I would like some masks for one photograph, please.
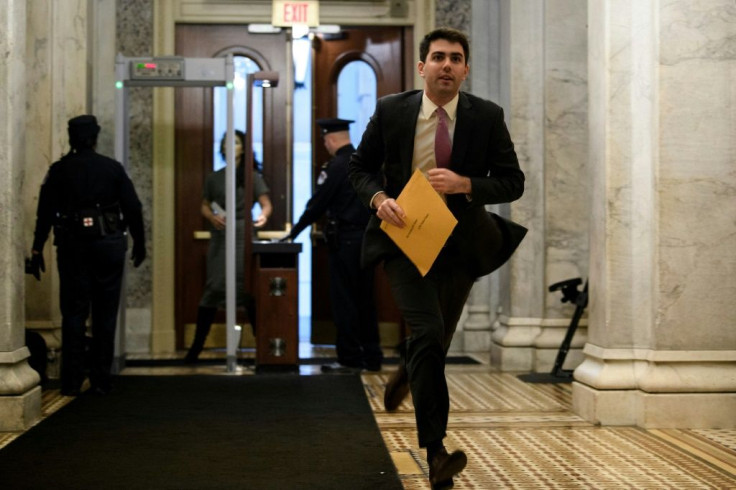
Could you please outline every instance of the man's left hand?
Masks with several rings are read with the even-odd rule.
[[[428,181],[435,191],[445,194],[471,194],[471,182],[469,178],[464,176],[459,175],[448,169],[442,168],[428,169]]]

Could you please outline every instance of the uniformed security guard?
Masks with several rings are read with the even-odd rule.
[[[27,259],[27,271],[38,279],[45,266],[42,252],[49,233],[53,225],[60,284],[60,305],[62,316],[62,347],[61,394],[69,396],[79,395],[85,376],[85,341],[86,321],[91,311],[92,319],[92,338],[89,361],[91,393],[106,394],[111,388],[111,367],[113,358],[116,323],[127,244],[126,228],[130,230],[133,240],[132,258],[135,268],[141,264],[146,254],[141,204],[134,187],[123,166],[119,162],[94,152],[100,127],[93,115],[82,115],[69,120],[68,129],[71,151],[51,166],[41,187],[31,259]]]
[[[347,167],[351,154],[356,150],[350,142],[349,125],[353,121],[335,118],[316,120],[321,131],[326,149],[333,158],[324,165],[318,179],[315,192],[306,205],[305,211],[290,232],[283,240],[294,239],[309,225],[326,215],[325,237],[327,242],[330,279],[330,294],[332,311],[337,330],[336,348],[338,362],[322,366],[322,372],[351,372],[363,369],[374,371],[380,370],[383,356],[380,346],[373,290],[374,268],[365,269],[360,266],[360,255],[364,230],[369,218],[369,211],[359,200],[348,180]]]

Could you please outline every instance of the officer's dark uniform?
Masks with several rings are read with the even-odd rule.
[[[360,266],[360,255],[364,230],[370,216],[369,211],[359,200],[348,179],[347,167],[351,154],[356,150],[350,143],[337,150],[333,158],[324,165],[318,179],[314,195],[310,198],[302,215],[285,239],[293,239],[314,222],[326,214],[327,220],[325,235],[328,246],[328,258],[330,278],[330,294],[333,317],[337,328],[336,350],[339,364],[352,368],[365,368],[379,371],[382,360],[373,290],[374,268],[364,269]],[[321,119],[316,122],[321,127],[323,135],[334,131],[348,131],[348,125],[353,122],[340,119]]]
[[[35,261],[40,261],[43,270],[42,251],[50,230],[53,225],[60,282],[60,305],[62,316],[62,366],[61,371],[62,393],[68,395],[78,394],[84,379],[85,343],[85,324],[91,310],[93,335],[90,352],[90,381],[94,392],[104,393],[110,390],[110,371],[114,350],[114,338],[127,243],[126,227],[130,229],[134,242],[132,257],[137,268],[145,257],[145,246],[141,204],[131,181],[121,163],[94,152],[99,127],[94,116],[80,116],[69,120],[69,134],[72,151],[51,166],[41,188],[38,205],[36,226],[32,253]],[[37,264],[34,275],[40,279]]]

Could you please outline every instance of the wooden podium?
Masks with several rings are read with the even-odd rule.
[[[298,293],[298,255],[303,247],[300,243],[258,242],[253,241],[252,246],[252,290],[256,305],[256,357],[255,362],[256,372],[275,371],[298,371],[299,336]]]

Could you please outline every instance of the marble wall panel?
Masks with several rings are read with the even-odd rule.
[[[592,1],[589,5],[589,109],[591,180],[591,295],[589,333],[591,344],[620,347],[645,346],[650,343],[653,305],[652,284],[655,270],[654,247],[656,240],[654,190],[653,180],[656,169],[656,127],[653,117],[656,111],[657,86],[654,80],[656,72],[654,57],[657,44],[655,24],[655,6],[647,2],[622,2],[613,10]]]
[[[465,33],[469,36],[469,43],[473,43],[471,28],[471,13],[472,11],[471,0],[436,0],[435,15],[435,27],[449,27],[457,29]],[[463,84],[461,88],[464,91],[472,92],[472,85],[469,77]]]
[[[24,184],[23,204],[26,215],[24,236],[27,241],[26,250],[30,250],[35,222],[35,216],[40,185],[50,165],[69,151],[67,125],[68,118],[89,112],[87,55],[88,49],[88,33],[87,2],[82,0],[55,2],[51,0],[40,0],[27,3],[26,36],[26,86],[27,100],[25,118],[26,147],[25,168],[28,177]],[[26,315],[30,326],[38,323],[60,325],[60,313],[58,303],[58,280],[52,234],[47,242],[44,251],[47,270],[40,283],[29,277],[26,278]]]
[[[587,2],[583,0],[553,0],[545,2],[544,67],[544,187],[546,279],[549,284],[576,277],[586,278],[589,258],[588,248],[589,200],[589,166],[587,156],[588,133],[587,118]],[[570,317],[571,307],[560,302],[560,293],[548,293],[545,317],[551,318]]]
[[[510,305],[504,307],[507,315],[526,319],[525,324],[530,318],[541,319],[543,314],[545,292],[544,261],[545,218],[544,213],[544,127],[545,123],[544,106],[544,4],[537,2],[510,2],[509,15],[510,112],[507,116],[507,123],[514,142],[520,165],[526,176],[525,191],[521,199],[512,204],[510,217],[530,229],[524,241],[514,255],[510,270]]]
[[[665,349],[686,349],[696,345],[703,349],[736,349],[736,259],[736,3],[726,0],[672,1],[663,2],[660,10],[659,109],[660,140],[658,177],[659,229],[656,334],[658,347]]]
[[[130,88],[129,95],[130,137],[129,172],[143,206],[143,212],[149,258],[137,269],[129,268],[127,288],[128,306],[138,308],[150,308],[152,297],[151,261],[152,251],[152,218],[153,196],[152,186],[153,146],[152,138],[153,132],[153,88]],[[117,51],[125,56],[153,56],[153,0],[127,0],[123,2],[117,2],[116,23]]]
[[[671,350],[722,350],[736,347],[736,335],[731,327],[736,316],[733,300],[735,288],[734,216],[736,212],[734,161],[734,99],[734,42],[736,9],[732,2],[718,1],[685,2],[671,1],[659,3],[623,2],[614,10],[590,3],[591,149],[594,188],[591,276],[596,278],[591,304],[590,343],[615,348],[632,347]]]

